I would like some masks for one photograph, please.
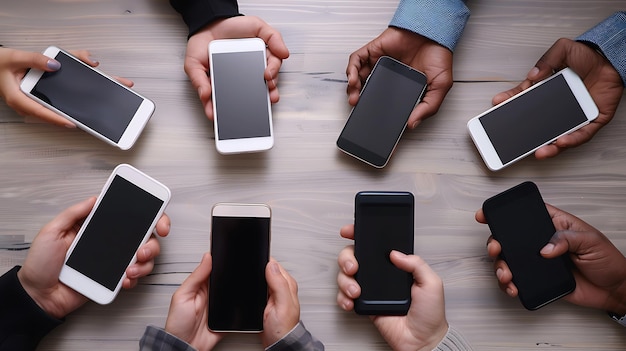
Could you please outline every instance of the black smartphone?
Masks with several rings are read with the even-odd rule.
[[[572,292],[576,285],[572,271],[569,256],[565,255],[552,259],[543,258],[540,254],[540,250],[549,242],[556,230],[537,186],[532,182],[525,182],[485,200],[482,208],[493,237],[501,244],[502,250],[501,257],[508,265],[513,275],[513,282],[518,289],[520,301],[527,310],[535,310]]]
[[[377,168],[381,168],[386,165],[406,126],[409,117],[414,107],[420,100],[426,88],[426,75],[388,56],[383,56],[376,63],[361,92],[358,102],[351,112],[345,125],[336,143],[339,149]]]
[[[212,210],[211,248],[212,262],[212,270],[209,281],[208,314],[208,329],[217,332],[261,332],[263,328],[263,314],[268,300],[268,289],[265,277],[265,269],[269,259],[271,209],[265,204],[233,204],[221,203],[215,205]]]
[[[412,275],[396,267],[390,260],[390,251],[395,250],[408,254],[413,254],[414,238],[414,196],[409,192],[389,192],[368,191],[357,193],[355,197],[355,209],[354,236],[355,254],[359,267],[355,277],[361,288],[361,296],[355,300],[355,313],[363,315],[406,315],[410,306],[411,300],[410,292],[413,280]]]

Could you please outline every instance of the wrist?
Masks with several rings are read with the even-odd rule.
[[[17,273],[17,277],[24,290],[29,296],[38,306],[42,310],[47,314],[52,317],[58,319],[62,319],[68,314],[54,306],[49,300],[46,296],[46,294],[41,292],[41,291],[30,283],[29,279],[24,276],[24,268],[22,267]]]
[[[626,279],[621,285],[610,294],[610,300],[605,310],[609,311],[617,315],[622,316],[626,315]]]

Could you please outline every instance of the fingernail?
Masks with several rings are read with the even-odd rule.
[[[138,272],[137,268],[133,267],[131,267],[128,269],[127,276],[128,278],[132,279],[136,277],[138,273]]]
[[[500,280],[503,273],[502,269],[500,268],[499,267],[496,271],[496,276],[498,279],[499,280]]]
[[[202,97],[202,89],[203,88],[199,87],[197,93],[198,91],[198,96],[201,97]]]
[[[549,243],[545,245],[540,252],[540,253],[544,255],[552,253],[555,247],[556,246],[552,243]]]
[[[349,261],[344,264],[344,273],[349,274],[349,273],[352,269],[354,267],[354,263],[350,261]]]
[[[419,125],[420,121],[417,121],[412,124],[412,129],[414,129]]]
[[[275,262],[271,262],[270,265],[270,269],[273,274],[281,274],[280,269],[277,263]]]
[[[53,59],[49,59],[47,62],[47,67],[50,69],[55,71],[61,68],[61,64],[60,62]]]
[[[151,250],[149,248],[146,248],[142,249],[142,251],[144,258],[150,258],[151,256]]]
[[[539,72],[540,71],[538,67],[534,67],[529,71],[528,76],[528,77],[532,77],[536,76]]]
[[[73,124],[66,124],[65,127],[71,129],[73,129],[77,127]]]
[[[513,290],[511,288],[507,288],[506,291],[508,295],[512,296],[513,294]]]
[[[358,288],[356,286],[352,285],[351,284],[348,288],[348,292],[350,296],[350,297],[354,297],[358,291]]]

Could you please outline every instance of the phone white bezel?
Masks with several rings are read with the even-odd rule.
[[[229,154],[264,151],[271,149],[274,144],[274,136],[272,119],[271,103],[266,83],[267,99],[267,109],[269,120],[269,136],[261,137],[220,140],[218,129],[219,117],[217,113],[215,100],[219,99],[214,80],[214,74],[211,74],[211,82],[213,105],[212,103],[214,128],[216,148],[220,154]],[[242,38],[240,39],[220,39],[211,41],[208,46],[210,68],[210,72],[215,72],[213,65],[213,54],[244,52],[263,52],[264,67],[267,67],[266,44],[261,38]]]
[[[99,206],[101,201],[111,184],[116,175],[123,178],[147,192],[163,201],[163,204],[155,216],[150,227],[144,235],[144,237],[137,249],[148,241],[165,209],[171,197],[171,192],[167,187],[156,180],[135,168],[127,164],[120,164],[113,171],[106,182],[93,208],[85,220],[66,254],[65,260],[60,273],[59,280],[65,284],[83,295],[96,302],[103,305],[112,302],[119,292],[126,275],[124,271],[118,282],[116,288],[112,291],[73,268],[66,265],[67,261],[83,234],[88,224]],[[137,258],[135,253],[132,258],[127,267],[135,263]]]
[[[55,46],[49,46],[43,53],[46,57],[55,58],[61,52],[73,59],[88,69],[94,71],[110,80],[120,87],[129,91],[142,99],[142,101],[118,142],[112,140],[99,133],[95,130],[85,125],[76,119],[35,96],[30,93],[45,72],[41,70],[35,69],[29,70],[20,84],[20,88],[27,96],[74,123],[81,129],[106,142],[123,150],[127,150],[131,148],[136,141],[155,110],[155,103],[120,83],[110,76],[86,64],[71,54]]]
[[[252,218],[267,218],[271,219],[271,209],[267,204],[253,203],[230,203],[224,202],[222,203],[218,203],[213,206],[211,212],[211,217],[229,217]],[[209,329],[214,332],[237,333],[260,333],[264,330],[247,331],[241,330],[217,330]],[[268,245],[268,250],[271,246],[271,229],[269,232]],[[213,232],[211,229],[211,243]],[[268,252],[268,257],[270,256]]]
[[[485,163],[490,170],[495,171],[499,170],[516,162],[534,152],[541,147],[550,144],[560,137],[581,128],[597,118],[599,111],[583,82],[577,74],[569,68],[565,68],[548,78],[536,84],[520,93],[476,116],[468,121],[467,127],[471,137]],[[502,162],[481,123],[479,119],[483,116],[498,108],[539,87],[548,81],[562,75],[588,120],[569,130],[534,148],[525,152],[509,162],[505,163]]]

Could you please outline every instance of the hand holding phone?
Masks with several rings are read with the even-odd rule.
[[[227,39],[213,40],[209,44],[210,65],[215,139],[217,151],[223,154],[262,151],[272,148],[274,142],[271,109],[268,88],[264,76],[266,65],[266,49],[265,42],[258,38],[247,38],[243,39]]]
[[[373,315],[406,315],[411,302],[411,287],[413,280],[411,274],[400,269],[391,262],[389,256],[392,250],[399,251],[406,254],[412,254],[414,242],[414,196],[408,192],[359,192],[355,197],[355,217],[354,232],[355,246],[354,251],[355,257],[359,264],[359,271],[354,275],[361,289],[361,295],[354,301],[356,314]]]
[[[366,82],[358,101],[354,107],[336,143],[338,148],[348,154],[377,168],[382,168],[387,164],[405,128],[409,117],[415,106],[420,100],[426,88],[426,75],[388,56],[383,56],[377,62]]]
[[[69,53],[51,45],[43,53],[61,63],[61,68],[51,73],[36,69],[31,69],[22,80],[20,87],[23,92],[31,98],[76,124],[80,128],[100,139],[123,150],[127,150],[133,146],[154,111],[155,107],[153,102],[121,84],[111,77],[88,65]]]
[[[216,332],[263,332],[263,315],[268,299],[268,288],[265,276],[266,265],[269,261],[270,241],[270,226],[271,210],[266,204],[239,204],[219,203],[212,208],[211,247],[211,253],[213,260],[213,266],[209,281],[208,324],[209,329]]]
[[[66,254],[65,261],[60,271],[59,280],[90,299],[100,304],[108,304],[116,297],[126,277],[126,269],[137,260],[137,249],[149,239],[171,196],[168,188],[130,165],[122,164],[116,167],[106,183],[93,208],[85,220]]]
[[[573,274],[570,269],[571,262],[568,256],[562,256],[551,259],[547,259],[541,256],[540,252],[556,231],[549,213],[536,185],[531,182],[524,182],[486,200],[482,207],[485,218],[494,238],[500,243],[502,249],[501,256],[511,270],[514,284],[518,287],[520,301],[526,309],[535,310],[572,292],[576,286]]]
[[[565,68],[549,78],[535,85],[506,101],[471,119],[467,124],[470,135],[488,168],[495,171],[503,168],[523,158],[543,146],[551,143],[561,136],[572,132],[588,124],[598,116],[599,111],[581,79],[570,68]]]

